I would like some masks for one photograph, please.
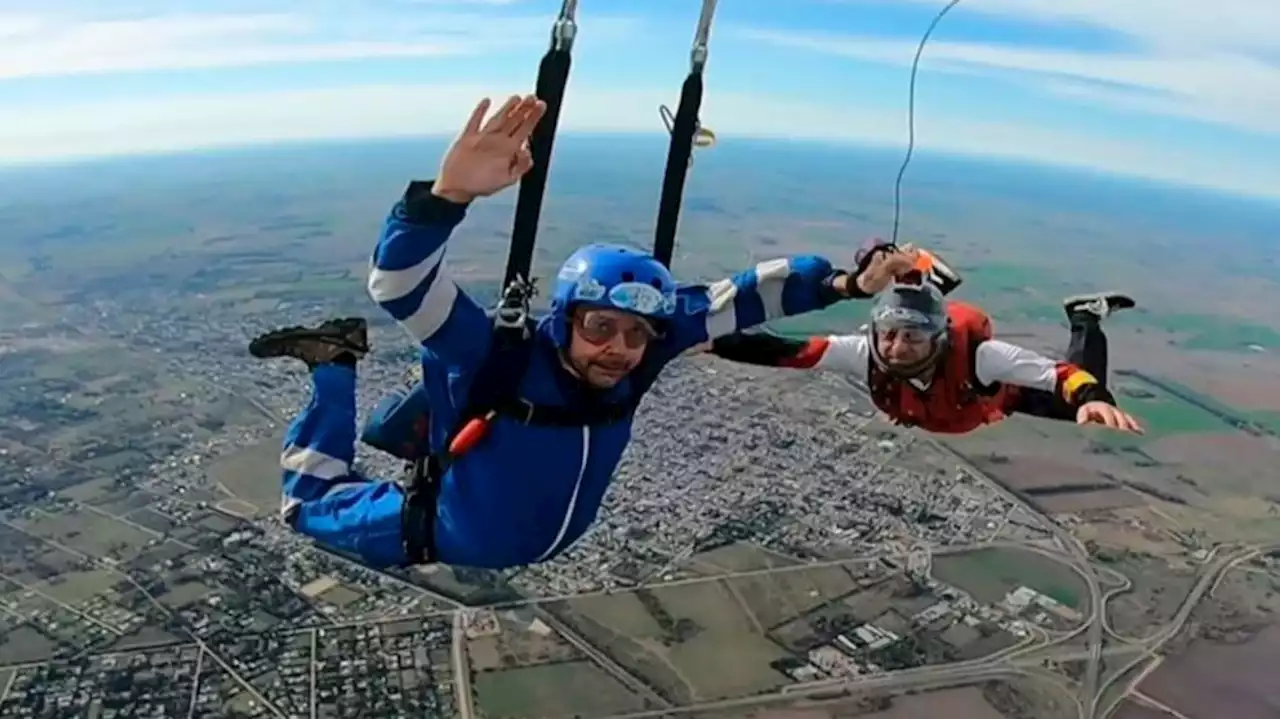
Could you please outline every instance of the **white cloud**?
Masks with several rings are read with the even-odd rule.
[[[93,21],[65,25],[49,21],[27,27],[27,31],[13,35],[0,47],[0,79],[157,69],[185,69],[236,66],[288,61],[310,61],[393,55],[427,55],[459,53],[466,45],[442,40],[413,43],[307,40],[312,26],[306,19],[290,15],[263,15],[233,16],[208,15],[146,18],[141,20]]]
[[[1070,23],[1112,31],[1136,40],[1158,50],[1199,52],[1204,51],[1274,51],[1278,49],[1275,30],[1280,24],[1280,4],[1250,0],[1215,0],[1211,3],[1194,0],[998,0],[964,0],[954,11],[1044,23]],[[905,0],[926,6],[939,6],[938,0]]]
[[[517,0],[120,0],[91,6],[88,0],[42,0],[41,15],[4,13],[8,6],[30,7],[24,0],[0,0],[0,80],[150,69],[204,68],[340,59],[511,51],[528,60],[545,44],[556,1],[540,0],[532,10]],[[48,104],[0,105],[0,163],[161,151],[284,140],[452,133],[479,94],[527,90],[528,62],[522,62],[510,89],[465,85],[369,86],[304,91],[209,94],[194,86],[187,95],[88,102],[67,96]],[[925,54],[927,67],[967,73],[1015,73],[1031,79],[1043,90],[1085,101],[1167,112],[1192,112],[1247,126],[1273,128],[1280,119],[1280,90],[1274,71],[1261,58],[1228,47],[1266,47],[1269,41],[1256,26],[1271,17],[1253,5],[1242,6],[1248,21],[1234,36],[1222,28],[1200,36],[1190,30],[1204,21],[1178,10],[1151,29],[1127,3],[1146,8],[1158,0],[1124,0],[1125,8],[1110,7],[1109,0],[965,0],[960,10],[1012,15],[1037,22],[1080,22],[1140,36],[1141,53],[1104,55],[1025,47],[937,41]],[[1161,149],[1042,129],[938,114],[919,124],[920,147],[987,156],[993,155],[1128,172],[1174,181],[1208,183],[1230,190],[1280,192],[1280,168],[1232,169],[1183,148]],[[844,140],[900,147],[905,139],[901,112],[843,105],[848,97],[799,103],[760,95],[721,93],[712,86],[705,105],[704,119],[726,139],[749,136]],[[578,79],[570,91],[562,124],[566,130],[657,131],[656,104],[675,102],[673,88],[578,87]],[[758,30],[746,33],[759,41],[889,63],[908,63],[915,43]],[[590,41],[608,46],[641,33],[629,18],[590,17]],[[1224,80],[1251,77],[1251,89]],[[1182,0],[1164,0],[1173,7],[1184,8]],[[933,7],[937,0],[908,0]],[[1242,0],[1220,0],[1229,7]]]
[[[478,97],[528,91],[524,84],[502,88],[466,85],[370,86],[343,89],[212,96],[92,105],[0,116],[0,160],[33,161],[88,155],[127,154],[294,139],[350,138],[454,133]],[[1280,168],[1224,171],[1222,163],[1193,155],[1082,136],[1066,135],[1013,124],[977,123],[953,116],[932,120],[919,137],[921,147],[991,157],[998,156],[1128,172],[1179,182],[1213,185],[1229,191],[1280,193]],[[728,144],[737,136],[849,141],[901,146],[901,118],[897,112],[845,107],[820,101],[801,103],[760,95],[711,92],[705,101],[704,120]],[[561,125],[565,131],[653,132],[659,129],[654,107],[672,101],[670,87],[619,89],[573,86],[567,98]]]
[[[0,80],[145,70],[175,70],[386,57],[415,57],[520,51],[545,44],[551,21],[544,13],[530,14],[495,13],[496,7],[513,4],[507,0],[446,0],[425,8],[397,9],[375,4],[365,6],[328,2],[307,9],[288,2],[261,2],[262,12],[147,13],[135,9],[122,16],[107,16],[108,11],[120,14],[123,8],[100,6],[91,14],[66,10],[44,16],[22,15],[0,16]],[[620,18],[600,18],[603,32],[614,32],[626,21]],[[482,3],[494,7],[467,11],[460,5]]]
[[[965,12],[1047,24],[1069,23],[1113,32],[1132,47],[1123,51],[1077,51],[1024,44],[987,44],[946,40],[946,20],[925,51],[921,65],[929,70],[982,71],[1026,76],[1043,90],[1129,109],[1203,120],[1258,132],[1280,133],[1280,42],[1275,34],[1280,25],[1280,4],[1250,0],[1219,0],[1211,5],[1182,0],[965,0],[953,13]],[[915,41],[748,29],[743,34],[756,40],[781,46],[878,62],[909,64],[914,52]],[[937,0],[908,0],[922,5],[937,6]]]

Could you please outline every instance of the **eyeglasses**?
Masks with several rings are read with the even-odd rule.
[[[877,341],[896,341],[910,345],[926,345],[932,343],[934,334],[926,330],[918,328],[888,328],[886,329],[877,329],[875,333]]]
[[[594,345],[603,345],[608,343],[621,333],[625,346],[629,349],[638,349],[661,336],[650,324],[639,318],[625,320],[598,312],[585,312],[574,317],[573,322],[582,340]]]

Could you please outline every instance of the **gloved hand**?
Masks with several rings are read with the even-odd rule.
[[[858,288],[869,295],[873,295],[885,289],[897,279],[915,270],[916,263],[919,258],[919,251],[911,244],[898,247],[887,247],[869,253],[860,264],[856,280]]]

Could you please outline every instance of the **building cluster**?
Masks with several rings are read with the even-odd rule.
[[[1025,616],[1038,625],[1050,627],[1060,623],[1069,626],[1079,624],[1084,618],[1079,612],[1055,599],[1026,586],[1020,586],[1007,595],[1001,604],[1011,615]]]
[[[152,717],[221,719],[227,717],[306,716],[344,717],[393,716],[451,717],[455,715],[454,675],[451,663],[451,626],[447,618],[316,629],[287,630],[257,635],[245,635],[204,644],[188,643],[131,652],[106,653],[17,668],[0,703],[0,716],[46,719]]]

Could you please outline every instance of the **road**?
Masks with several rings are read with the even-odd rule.
[[[943,688],[1021,676],[1035,676],[1053,681],[1061,678],[1040,668],[1047,661],[1064,662],[1086,660],[1095,665],[1102,659],[1138,655],[1105,683],[1093,680],[1094,694],[1086,697],[1079,691],[1076,698],[1080,716],[1084,719],[1101,719],[1107,716],[1123,698],[1123,694],[1107,706],[1103,706],[1103,696],[1116,679],[1151,656],[1180,632],[1200,601],[1220,580],[1229,569],[1270,549],[1254,547],[1241,549],[1218,558],[1206,567],[1169,624],[1150,638],[1138,643],[1106,647],[1090,638],[1086,648],[1062,646],[1063,642],[1078,635],[1079,631],[1067,634],[1047,644],[1021,651],[964,662],[919,668],[846,680],[835,679],[792,685],[768,694],[657,710],[614,715],[608,719],[643,719],[701,712],[757,707],[806,699],[835,699],[873,692],[884,693]],[[1106,605],[1098,603],[1091,626],[1101,628]],[[1081,683],[1082,691],[1088,681],[1087,675]]]
[[[1054,641],[1054,645],[1063,643],[1081,632],[1086,635],[1086,665],[1077,694],[1083,719],[1104,719],[1123,698],[1123,694],[1106,706],[1104,697],[1115,681],[1156,654],[1161,647],[1178,635],[1206,592],[1211,592],[1229,569],[1264,552],[1280,550],[1280,544],[1240,548],[1223,554],[1224,547],[1214,547],[1199,578],[1186,597],[1172,620],[1161,630],[1151,637],[1120,651],[1110,652],[1106,646],[1106,635],[1112,634],[1106,614],[1107,604],[1111,597],[1132,588],[1126,577],[1123,584],[1103,592],[1086,548],[1064,527],[1044,516],[1044,524],[1071,559],[1070,563],[1085,579],[1089,593],[1090,614],[1081,628]],[[974,465],[959,451],[936,439],[921,437],[953,457],[959,465],[990,484],[1010,501],[1022,506],[1037,517],[1045,515]],[[1130,653],[1136,649],[1139,655],[1104,681],[1101,677],[1101,662],[1104,656]]]
[[[1127,692],[1116,695],[1110,703],[1105,702],[1106,693],[1114,683],[1151,658],[1166,644],[1179,634],[1203,597],[1211,593],[1230,570],[1242,563],[1267,552],[1280,550],[1280,544],[1253,547],[1245,547],[1214,558],[1201,574],[1185,598],[1170,623],[1151,637],[1137,644],[1142,650],[1141,654],[1114,673],[1110,679],[1097,688],[1095,695],[1089,699],[1087,719],[1102,719],[1108,716],[1124,698]]]
[[[791,703],[803,698],[834,699],[842,695],[853,696],[870,692],[896,692],[911,689],[937,689],[974,683],[979,681],[1003,679],[1038,672],[1006,667],[960,667],[945,665],[936,667],[927,667],[882,675],[862,677],[835,687],[828,686],[788,691],[782,690],[775,692],[747,697],[688,705],[663,709],[612,715],[607,719],[637,719],[655,717],[663,717],[702,712],[765,706],[770,704]]]
[[[1118,706],[1128,692],[1110,692],[1121,678],[1157,654],[1161,648],[1180,633],[1202,599],[1211,594],[1229,570],[1265,552],[1280,550],[1279,544],[1264,546],[1222,548],[1212,553],[1170,622],[1148,638],[1105,645],[1099,638],[1106,627],[1106,600],[1127,586],[1109,587],[1105,596],[1091,602],[1091,614],[1080,627],[1038,644],[1017,646],[981,659],[843,680],[833,679],[791,685],[773,693],[673,708],[655,691],[537,604],[549,600],[545,598],[530,600],[534,613],[622,683],[661,708],[617,716],[616,719],[682,715],[699,711],[725,710],[804,700],[825,700],[867,693],[935,689],[1019,676],[1034,676],[1056,682],[1068,693],[1062,677],[1043,668],[1047,661],[1062,663],[1084,660],[1096,667],[1103,658],[1127,661],[1102,682],[1084,675],[1075,696],[1081,719],[1103,719]],[[464,719],[474,719],[475,713],[462,612],[453,613],[453,652],[458,712]],[[201,648],[201,657],[219,665],[278,717],[283,715],[202,641],[192,635],[193,645]],[[1097,578],[1063,553],[1035,545],[996,542],[980,546],[1015,546],[1066,562],[1084,576]],[[737,574],[784,573],[826,564],[821,562],[792,568],[744,572]],[[966,546],[935,549],[936,554],[970,551],[980,547]],[[876,556],[828,562],[834,564],[870,560]],[[1084,633],[1087,645],[1067,644]],[[720,581],[723,576],[682,581]],[[428,612],[438,617],[443,612]]]
[[[458,714],[462,719],[472,719],[474,714],[473,703],[473,694],[471,686],[471,670],[467,648],[467,639],[465,634],[466,618],[466,612],[460,611],[453,615],[452,640],[453,668]]]
[[[1104,596],[1086,548],[1069,530],[1046,516],[1040,511],[976,466],[962,453],[946,443],[933,438],[927,440],[956,460],[960,466],[992,486],[1009,501],[1022,507],[1034,516],[1043,518],[1043,524],[1059,544],[1063,551],[1073,558],[1071,564],[1085,580],[1088,591],[1090,612],[1084,627],[1091,652],[1087,662],[1078,697],[1083,702],[1091,702],[1098,692],[1101,654],[1105,643],[1104,621],[1105,607]]]

